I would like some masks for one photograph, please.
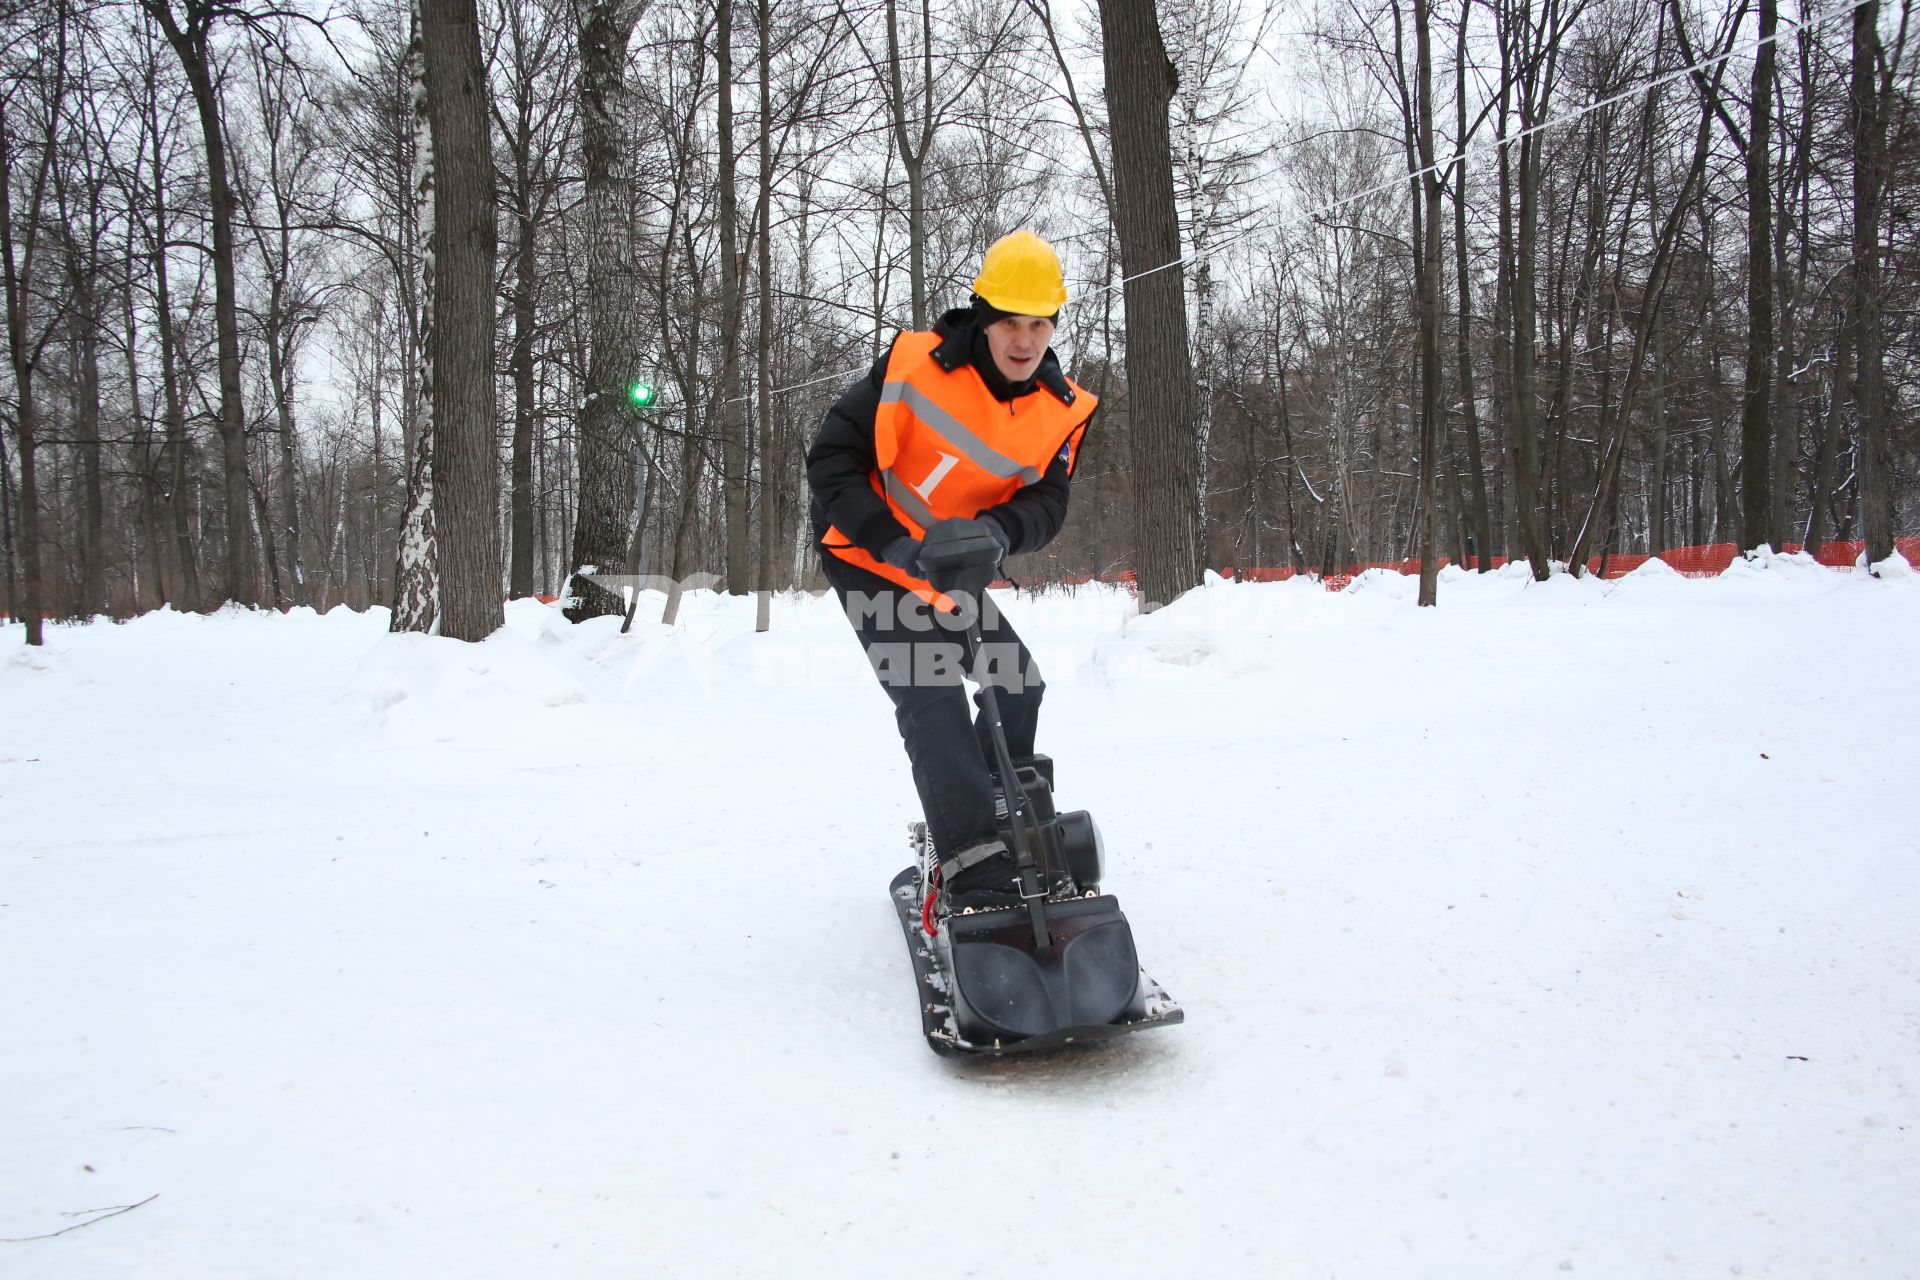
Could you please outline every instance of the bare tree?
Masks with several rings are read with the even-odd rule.
[[[741,386],[741,340],[745,308],[745,251],[739,243],[738,167],[733,98],[733,0],[716,0],[718,203],[721,274],[721,311],[719,340],[721,345],[722,480],[725,497],[726,591],[742,595],[749,589],[750,553],[748,474],[749,468],[748,414]]]
[[[106,191],[111,175],[108,146],[117,131],[117,104],[100,90],[93,65],[93,41],[82,36],[70,49],[70,78],[82,92],[74,94],[52,176],[64,268],[71,419],[69,452],[75,465],[75,504],[79,517],[74,544],[75,573],[69,611],[81,620],[111,611],[106,589],[107,531],[106,463],[102,435],[102,339],[111,330],[106,317],[107,293],[114,285],[106,264],[111,215],[106,206]]]
[[[62,111],[69,86],[66,59],[72,15],[68,0],[57,0],[49,30],[41,29],[27,43],[44,51],[18,74],[9,74],[0,96],[0,274],[4,279],[8,346],[16,400],[13,422],[21,476],[20,513],[25,643],[42,646],[44,606],[41,554],[41,520],[37,465],[39,423],[34,381],[48,344],[58,331],[58,315],[47,317],[35,303],[36,271],[48,185],[54,164]],[[16,221],[12,199],[16,173],[24,173],[27,203]],[[35,130],[31,145],[24,130],[16,133],[20,123]],[[29,160],[20,153],[27,144],[37,153]]]
[[[1418,553],[1421,561],[1418,603],[1422,606],[1436,606],[1438,560],[1437,513],[1441,431],[1440,330],[1442,261],[1440,219],[1443,184],[1435,149],[1431,39],[1432,15],[1430,0],[1414,0],[1413,21],[1416,48],[1413,90],[1408,98],[1411,151],[1414,162],[1415,233],[1419,247],[1413,258],[1419,299],[1420,409]],[[1395,9],[1396,42],[1398,46],[1399,10]]]
[[[1472,323],[1474,293],[1470,268],[1467,185],[1469,165],[1463,155],[1473,131],[1469,128],[1467,58],[1472,0],[1461,0],[1454,59],[1455,92],[1454,225],[1454,262],[1458,316],[1456,331],[1459,389],[1471,473],[1473,553],[1476,568],[1483,574],[1492,570],[1493,533],[1476,384]]]
[[[996,18],[991,11],[967,10],[962,21],[949,11],[936,12],[931,0],[920,0],[917,24],[902,32],[899,0],[884,0],[885,49],[879,57],[870,49],[857,15],[849,14],[849,30],[876,71],[887,109],[893,153],[898,157],[907,184],[908,266],[913,329],[925,330],[929,323],[927,164],[940,135],[980,80],[1012,49],[1019,6],[1010,6]],[[965,39],[964,52],[942,57],[938,31],[952,28]]]
[[[148,23],[138,27],[139,46],[138,79],[132,89],[142,118],[146,155],[134,158],[134,168],[147,170],[147,217],[132,219],[145,239],[148,272],[151,278],[155,337],[158,344],[162,398],[160,406],[164,432],[159,481],[176,577],[169,595],[180,606],[198,609],[202,603],[194,527],[193,489],[188,480],[189,443],[181,372],[180,343],[170,280],[169,249],[174,234],[167,161],[173,124],[164,114],[161,56]]]
[[[242,605],[256,604],[259,597],[253,530],[248,516],[251,503],[245,416],[242,395],[235,242],[235,202],[211,41],[216,22],[223,17],[252,22],[251,16],[216,0],[140,0],[160,28],[185,72],[199,119],[205,150],[215,288],[215,309],[220,397],[218,418],[224,461],[222,473],[226,520],[226,598]]]
[[[1657,318],[1680,233],[1694,206],[1694,197],[1705,173],[1713,115],[1704,105],[1698,118],[1690,160],[1672,206],[1661,223],[1639,301],[1625,379],[1617,402],[1605,408],[1613,421],[1587,511],[1569,553],[1569,569],[1577,575],[1583,572],[1600,522],[1613,501],[1631,425],[1635,397],[1640,384],[1649,337]],[[1713,66],[1710,93],[1716,97],[1726,66],[1724,55],[1738,35],[1738,26],[1730,21]],[[1645,112],[1650,139],[1656,99],[1650,96]]]
[[[1509,460],[1516,487],[1512,513],[1536,579],[1545,580],[1550,574],[1551,553],[1543,520],[1538,429],[1536,422],[1538,316],[1538,244],[1545,138],[1539,130],[1551,107],[1559,69],[1559,52],[1587,0],[1546,0],[1536,9],[1524,0],[1499,0],[1494,13],[1501,55],[1501,95],[1512,94],[1520,131],[1512,143],[1513,158],[1502,145],[1502,226],[1512,225],[1511,237],[1503,234],[1501,264],[1510,319],[1508,393],[1506,399]],[[1512,206],[1504,175],[1511,169]],[[1503,107],[1500,117],[1504,129],[1507,117]]]
[[[298,479],[299,464],[295,409],[298,360],[306,339],[320,318],[326,285],[318,279],[322,248],[303,228],[335,222],[341,217],[319,176],[325,164],[313,100],[304,69],[290,59],[283,40],[254,49],[248,61],[259,152],[257,159],[240,150],[236,156],[236,196],[246,210],[256,257],[265,272],[266,300],[258,321],[267,363],[266,382],[273,405],[277,461],[275,479],[278,519],[267,522],[266,548],[272,553],[277,535],[281,549],[272,575],[275,599],[284,604],[308,603]],[[286,565],[284,582],[276,566]]]
[[[1774,527],[1772,494],[1774,433],[1772,395],[1774,380],[1773,268],[1774,264],[1771,162],[1778,0],[1758,0],[1760,41],[1755,52],[1745,129],[1727,108],[1719,89],[1720,77],[1707,66],[1697,66],[1692,74],[1704,110],[1719,118],[1744,165],[1747,208],[1747,338],[1743,377],[1738,539],[1744,549],[1783,542],[1785,530]],[[1670,3],[1673,30],[1684,58],[1691,64],[1700,63],[1687,36],[1684,11],[1677,0]],[[1727,26],[1735,26],[1746,13],[1747,3],[1742,0]]]
[[[541,270],[541,241],[564,185],[561,168],[572,145],[578,96],[560,88],[573,74],[577,41],[568,39],[568,26],[549,4],[530,5],[508,2],[496,6],[501,85],[493,94],[494,120],[508,157],[501,179],[511,233],[503,247],[511,261],[507,285],[511,332],[508,368],[513,394],[509,506],[509,595],[519,598],[533,594],[536,511],[533,465],[538,414],[537,354],[541,332],[539,309],[546,277]]]
[[[1851,290],[1847,305],[1853,357],[1852,401],[1859,430],[1859,502],[1867,565],[1889,558],[1893,551],[1891,469],[1885,381],[1884,268],[1881,227],[1885,180],[1887,121],[1893,97],[1891,80],[1904,48],[1908,9],[1903,5],[1899,39],[1890,58],[1879,33],[1879,0],[1868,0],[1853,12],[1849,128],[1853,149]]]

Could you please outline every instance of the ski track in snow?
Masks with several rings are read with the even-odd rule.
[[[1047,1057],[952,1064],[927,1050],[886,881],[904,864],[913,793],[888,707],[830,599],[783,598],[770,636],[752,635],[752,601],[691,593],[680,627],[567,624],[526,600],[484,645],[385,634],[386,614],[178,615],[51,629],[41,653],[0,631],[0,1236],[37,1237],[158,1197],[55,1238],[0,1244],[5,1277],[842,1276],[901,1270],[998,1277],[1033,1261],[1057,1276],[1908,1276],[1920,1274],[1920,1079],[1919,581],[1830,572],[1779,556],[1700,582],[1646,569],[1616,583],[1444,574],[1439,610],[1416,610],[1411,580],[1371,573],[1337,596],[1306,583],[1212,586],[1148,618],[1104,588],[1004,601],[1049,678],[1041,746],[1057,757],[1062,807],[1093,810],[1146,967],[1187,1010],[1187,1024]]]

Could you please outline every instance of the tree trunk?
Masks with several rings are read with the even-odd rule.
[[[590,581],[590,575],[622,573],[632,540],[631,521],[637,494],[635,429],[626,389],[640,374],[635,310],[639,298],[632,246],[633,196],[624,147],[625,64],[628,45],[646,0],[577,0],[581,65],[579,87],[589,268],[588,298],[588,386],[577,430],[579,485],[572,558],[575,567],[566,615],[571,621],[625,613],[626,601],[620,594]]]
[[[1104,67],[1111,116],[1116,204],[1115,221],[1125,275],[1126,349],[1139,597],[1143,612],[1169,602],[1202,581],[1193,429],[1195,392],[1189,349],[1177,210],[1172,175],[1168,106],[1176,86],[1152,0],[1100,0]]]
[[[163,426],[164,504],[178,578],[171,596],[177,605],[187,609],[200,609],[204,603],[200,586],[187,472],[189,447],[179,369],[179,340],[172,313],[166,229],[170,224],[166,195],[166,166],[158,111],[157,68],[150,59],[147,65],[147,101],[151,197],[155,228],[150,267],[155,291],[155,318],[160,357]]]
[[[178,57],[188,81],[203,136],[215,281],[215,318],[220,396],[218,419],[223,458],[223,489],[227,544],[225,596],[234,603],[250,606],[259,602],[258,573],[250,515],[251,489],[249,481],[245,415],[242,398],[234,228],[235,201],[227,162],[220,103],[210,60],[210,30],[219,9],[212,0],[185,0],[184,23],[176,19],[169,0],[141,0],[145,9],[155,18]]]
[[[14,531],[14,506],[11,464],[8,459],[6,433],[0,430],[0,565],[3,569],[0,585],[4,590],[4,598],[0,602],[0,614],[9,620],[22,615],[22,608]]]
[[[138,352],[139,342],[133,289],[124,287],[120,293],[123,310],[123,350],[126,366],[130,424],[134,439],[132,466],[137,487],[136,578],[131,597],[132,610],[140,614],[167,603],[160,504],[162,489],[154,450],[153,427],[141,394]],[[128,267],[139,260],[134,223],[129,219],[124,250]]]
[[[1515,207],[1512,261],[1500,264],[1510,278],[1511,336],[1511,368],[1507,447],[1515,483],[1512,516],[1536,580],[1545,580],[1550,575],[1550,552],[1543,523],[1536,410],[1537,276],[1536,250],[1541,192],[1541,135],[1527,133],[1547,108],[1547,95],[1540,85],[1540,52],[1527,48],[1512,25],[1530,29],[1531,11],[1522,5],[1518,13],[1508,12],[1503,42],[1503,75],[1525,75],[1520,88],[1519,122],[1523,132],[1517,143],[1517,161],[1512,167]]]
[[[1668,483],[1669,426],[1667,408],[1667,356],[1664,324],[1657,318],[1649,336],[1651,355],[1650,411],[1652,420],[1652,463],[1651,467],[1648,553],[1657,557],[1669,549],[1668,505],[1666,492]]]
[[[738,194],[733,102],[732,0],[716,0],[718,193],[721,257],[721,369],[720,404],[726,541],[725,550],[726,592],[744,595],[750,587],[747,418],[741,384],[740,351],[744,314],[743,263],[738,242]]]
[[[1847,378],[1852,363],[1851,326],[1843,323],[1835,343],[1833,376],[1818,427],[1814,476],[1811,487],[1809,515],[1802,548],[1817,560],[1827,537],[1828,525],[1827,512],[1833,493],[1838,456],[1840,452],[1845,408],[1849,401]]]
[[[488,94],[475,0],[421,0],[424,72],[433,172],[431,327],[425,362],[434,433],[432,481],[441,554],[440,577],[441,635],[468,641],[482,640],[503,625],[499,544],[499,462],[496,435],[494,280],[498,242]]]
[[[8,347],[16,400],[14,422],[21,473],[20,512],[23,599],[15,606],[23,618],[27,646],[42,646],[44,605],[40,555],[41,536],[37,465],[38,429],[34,379],[48,333],[36,339],[29,331],[30,290],[43,219],[44,199],[54,152],[51,125],[26,186],[27,206],[17,227],[12,202],[16,175],[14,141],[6,97],[0,97],[0,278],[3,282]],[[56,47],[50,60],[51,82],[40,86],[46,95],[44,119],[56,121],[65,91],[65,54],[69,11],[63,2],[59,15]]]
[[[1774,375],[1773,282],[1771,141],[1777,0],[1758,0],[1761,43],[1755,52],[1745,164],[1748,210],[1747,346],[1743,388],[1740,541],[1744,550],[1766,543],[1776,547],[1784,541],[1784,530],[1773,527],[1770,486],[1773,478],[1772,452],[1774,440],[1772,390]]]
[[[276,279],[271,286],[268,320],[264,337],[269,366],[269,385],[275,404],[279,462],[279,532],[284,538],[285,579],[275,566],[273,576],[277,601],[283,605],[307,604],[299,523],[294,404],[295,321],[285,313],[283,281]],[[266,541],[270,551],[276,539],[269,537]],[[283,251],[282,262],[289,261]]]
[[[1495,299],[1491,334],[1495,418],[1506,446],[1501,450],[1501,553],[1512,559],[1519,548],[1515,509],[1518,505],[1513,443],[1517,439],[1514,409],[1514,367],[1512,313],[1514,241],[1511,146],[1506,144],[1507,104],[1512,82],[1504,67],[1509,55],[1502,40],[1503,73],[1501,82],[1497,156],[1498,192],[1496,246]]]
[[[778,546],[780,476],[777,461],[771,399],[773,328],[773,302],[771,196],[774,175],[771,140],[772,102],[770,87],[771,36],[770,0],[759,0],[756,8],[759,51],[759,180],[756,219],[758,242],[758,327],[756,383],[756,401],[760,447],[760,544],[759,589],[756,605],[756,632],[770,630],[771,594],[775,587],[775,568]]]
[[[1473,369],[1472,330],[1472,295],[1466,214],[1467,200],[1467,165],[1463,156],[1456,161],[1454,251],[1458,301],[1457,344],[1459,384],[1472,485],[1471,529],[1476,546],[1469,551],[1479,572],[1490,572],[1493,544],[1487,479]],[[1464,152],[1467,137],[1466,47],[1471,3],[1462,2],[1455,51],[1456,103],[1456,149]]]
[[[69,273],[72,290],[69,318],[74,403],[73,444],[76,455],[80,534],[78,546],[79,588],[76,616],[83,620],[97,614],[110,612],[105,593],[104,564],[106,554],[105,511],[100,429],[101,399],[98,336],[104,319],[99,310],[93,262],[82,260],[86,249],[77,244],[72,247]]]
[[[515,273],[512,301],[513,335],[509,366],[514,395],[514,413],[511,444],[509,596],[519,598],[534,595],[533,564],[534,540],[533,442],[536,401],[534,354],[536,321],[535,296],[537,271],[536,228],[532,205],[530,166],[524,154],[516,156]]]
[[[1437,605],[1438,541],[1438,475],[1441,463],[1440,301],[1442,180],[1436,166],[1433,126],[1430,0],[1413,0],[1416,55],[1416,76],[1414,100],[1415,154],[1421,173],[1414,183],[1413,198],[1424,196],[1424,208],[1415,220],[1420,250],[1414,257],[1419,303],[1420,399],[1420,445],[1418,551],[1421,563],[1417,605]]]
[[[1792,149],[1783,153],[1783,182],[1777,193],[1774,239],[1776,292],[1779,299],[1775,368],[1774,401],[1775,432],[1772,523],[1784,539],[1792,536],[1794,524],[1794,485],[1805,397],[1795,395],[1798,342],[1798,322],[1806,296],[1811,249],[1810,183],[1816,119],[1814,91],[1802,91],[1799,125],[1790,135]],[[1801,85],[1812,84],[1811,36],[1803,26],[1796,39]],[[1780,99],[1782,132],[1787,133],[1784,98]],[[1797,246],[1793,261],[1788,260],[1788,246]]]
[[[1879,0],[1868,0],[1854,11],[1849,122],[1854,161],[1850,313],[1855,364],[1852,395],[1860,437],[1859,482],[1860,521],[1865,541],[1866,563],[1871,566],[1892,555],[1891,455],[1885,414],[1884,363],[1885,335],[1882,322],[1882,257],[1880,231],[1886,124],[1880,66],[1882,51],[1878,28]]]

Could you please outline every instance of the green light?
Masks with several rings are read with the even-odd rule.
[[[658,398],[658,390],[644,381],[637,381],[629,385],[629,402],[635,409],[644,409],[652,407]]]

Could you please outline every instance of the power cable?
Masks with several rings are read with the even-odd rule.
[[[1430,166],[1397,174],[1392,178],[1339,198],[1319,208],[1258,224],[1218,244],[1213,251],[1219,253],[1257,234],[1289,225],[1308,223],[1415,180],[1555,128],[1564,126],[1633,98],[1659,90],[1680,79],[1742,55],[1753,53],[1793,32],[1822,28],[1878,0],[1844,0],[1840,8],[1827,15],[1784,25],[1781,30],[1692,63],[1561,116],[1557,116],[1491,142],[1462,148]],[[1098,297],[1132,282],[1187,263],[1185,255],[1095,288],[1082,296],[1082,300]],[[769,391],[769,398],[862,372],[867,366],[841,370]],[[739,396],[718,403],[744,402],[757,396]]]

